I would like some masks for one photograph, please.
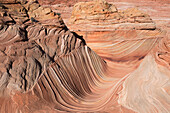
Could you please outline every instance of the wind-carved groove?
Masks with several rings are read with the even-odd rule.
[[[9,72],[11,76],[12,80],[11,81],[15,80],[14,84],[15,83],[20,83],[19,87],[22,91],[26,93],[30,91],[37,81],[37,80],[41,75],[45,68],[43,66],[48,67],[49,63],[53,63],[58,58],[71,52],[75,49],[79,47],[82,40],[81,40],[74,36],[74,34],[69,31],[66,27],[64,28],[59,28],[56,26],[50,27],[39,25],[37,26],[33,25],[27,26],[23,28],[19,27],[19,25],[15,25],[9,26],[6,25],[1,27],[1,36],[4,32],[6,36],[7,37],[11,35],[11,39],[8,43],[12,44],[12,48],[7,46],[7,53],[5,51],[1,51],[7,54],[12,54],[10,55],[17,56],[17,55],[20,57],[14,57],[15,60],[12,62],[14,62],[13,67],[10,68],[11,72]],[[17,67],[17,65],[21,65],[21,67]],[[61,49],[63,45],[63,52]],[[51,50],[55,51],[53,53],[49,53],[53,51]],[[2,41],[4,37],[2,37],[1,39]],[[21,79],[23,81],[18,81]],[[10,33],[13,33],[12,36]],[[15,31],[11,32],[11,30]],[[21,61],[18,59],[22,59]],[[75,92],[79,92],[81,91],[77,91]],[[58,32],[57,34],[55,33]],[[30,72],[27,71],[32,71]],[[16,76],[21,76],[19,77]]]
[[[2,24],[3,27],[1,27],[0,34],[1,32],[0,37],[0,45],[6,45],[11,44],[16,42],[20,42],[21,41],[26,40],[25,34],[27,33],[23,30],[23,29],[16,25],[10,26],[9,27],[6,25],[3,26]]]
[[[77,107],[77,110],[88,108],[92,108],[91,110],[93,109],[91,104],[96,102],[95,98],[90,101],[91,100],[86,100],[86,104],[79,105],[79,101],[80,102],[84,103],[85,101],[83,98],[89,98],[94,96],[94,95],[99,91],[95,92],[91,89],[96,83],[92,83],[94,82],[99,82],[96,84],[102,84],[104,83],[97,79],[101,79],[106,77],[105,72],[101,73],[95,73],[98,71],[100,72],[102,68],[106,66],[106,63],[99,57],[93,52],[88,50],[89,49],[85,46],[86,47],[80,47],[63,57],[58,58],[55,62],[55,63],[50,66],[43,74],[39,79],[38,81],[44,81],[42,85],[48,89],[47,87],[51,88],[52,89],[46,90],[47,92],[40,92],[44,90],[42,89],[37,89],[39,82],[35,87],[38,91],[37,96],[43,94],[48,94],[49,99],[45,98],[43,98],[47,101],[54,101],[54,103],[60,103],[56,109],[65,110],[60,108],[60,106],[65,106],[69,108],[74,111]],[[86,61],[89,60],[98,60],[98,63],[92,65],[88,64],[91,63]],[[60,93],[59,94],[63,100],[58,101],[53,99],[56,99],[56,94]],[[66,101],[72,99],[74,96],[78,101],[72,102],[74,101]],[[93,104],[96,106],[96,109],[101,107],[103,103],[99,104],[101,105],[97,105]],[[100,98],[106,97],[102,94],[97,94],[101,96]],[[107,86],[105,82],[105,84],[108,88],[110,84],[109,82]],[[77,63],[72,64],[74,60]],[[102,89],[102,87],[98,86],[94,86],[100,88]],[[93,66],[93,68],[89,68],[89,66]],[[110,91],[110,95],[113,95],[116,93],[112,94]],[[79,53],[83,53],[81,55],[77,54]],[[89,81],[93,82],[89,84]],[[96,77],[91,77],[91,76],[95,76]],[[59,85],[54,85],[54,84],[58,84]],[[64,99],[67,97],[67,100]],[[85,50],[87,49],[88,51]],[[99,65],[97,66],[94,65]]]
[[[91,33],[86,30],[88,44],[93,50],[88,47],[83,37],[69,30],[65,25],[60,15],[56,15],[51,9],[40,6],[37,1],[29,1],[25,3],[16,3],[16,0],[11,0],[12,4],[2,4],[8,8],[0,7],[7,12],[0,11],[3,15],[0,27],[0,112],[4,113],[21,112],[74,112],[74,113],[79,112],[109,112],[107,113],[121,112],[130,113],[135,112],[139,112],[143,113],[148,112],[153,112],[168,113],[169,109],[168,102],[169,76],[169,52],[168,48],[169,40],[161,35],[162,31],[154,30],[132,30],[131,27],[137,23],[128,24],[124,23],[120,25],[130,26],[130,30],[113,30],[105,33],[105,31],[99,32],[100,28],[96,30],[98,32]],[[117,10],[114,5],[109,5],[114,7],[108,9],[109,13],[105,9],[101,9],[102,15],[105,15],[103,20],[100,24],[107,23],[109,22],[106,15],[113,17],[122,15],[113,15],[118,13],[125,14],[118,11]],[[143,28],[135,28],[140,29],[146,28],[151,29],[156,26],[152,23],[148,24],[140,24],[136,25]],[[96,7],[103,5],[107,6],[108,3],[103,0],[96,0],[101,4],[95,3]],[[130,13],[132,11],[137,12],[144,16],[150,17],[139,12],[137,9],[130,9]],[[85,30],[81,23],[77,29],[83,28],[78,33]],[[17,23],[5,23],[12,19]],[[145,17],[144,20],[139,19],[136,21],[145,21]],[[96,17],[96,11],[94,13],[93,17]],[[86,10],[89,8],[95,8],[87,6]],[[124,17],[129,15],[128,11]],[[8,1],[2,0],[2,2],[10,2]],[[78,18],[82,16],[78,14]],[[152,26],[144,26],[146,25],[154,25]],[[100,56],[95,53],[96,51]],[[106,60],[105,62],[102,58]]]

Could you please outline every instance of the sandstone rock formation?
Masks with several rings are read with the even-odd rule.
[[[73,5],[79,2],[87,2],[92,0],[38,0],[41,5],[47,5],[51,4],[49,5],[60,4],[66,4],[68,6],[75,6]],[[170,3],[170,0],[142,0],[138,1],[134,0],[107,0],[110,2],[138,2],[142,1],[146,2],[151,1],[151,2],[154,1],[152,2],[166,3]]]
[[[0,95],[0,113],[13,113],[17,112],[28,113],[39,113],[46,112],[50,113],[81,112],[117,113],[152,112],[168,113],[170,111],[169,106],[169,92],[170,58],[169,37],[166,37],[165,32],[158,29],[154,30],[119,30],[108,32],[101,31],[97,38],[92,35],[94,32],[87,38],[87,44],[95,50],[93,51],[87,46],[85,40],[80,36],[68,29],[59,15],[48,8],[43,7],[35,0],[19,2],[15,1],[5,1],[1,0],[0,11]],[[111,12],[114,10],[106,10]],[[107,6],[106,2],[103,3]],[[96,51],[100,56],[95,53]],[[84,33],[80,31],[79,33]]]
[[[155,29],[156,27],[151,18],[146,14],[136,8],[130,8],[122,11],[118,11],[116,7],[112,4],[107,3],[105,0],[92,0],[94,1],[86,2],[80,2],[74,5],[72,13],[72,15],[70,18],[70,22],[74,24],[78,24],[80,25],[79,29],[81,29],[81,25],[79,24],[83,24],[87,25],[84,27],[88,27],[88,24],[93,25],[99,25],[96,27],[101,27],[107,25],[115,27],[119,29]]]
[[[3,1],[1,2],[0,11],[1,16],[0,19],[1,20],[0,27],[0,86],[0,91],[1,105],[0,109],[1,113],[11,113],[11,111],[16,112],[21,110],[18,107],[14,109],[13,108],[15,102],[11,100],[13,95],[18,91],[24,93],[29,91],[37,82],[40,76],[48,66],[54,62],[59,56],[65,55],[69,53],[73,50],[82,46],[85,45],[84,40],[70,32],[64,24],[60,16],[53,12],[48,8],[44,8],[39,5],[37,1],[31,1],[24,4],[20,2],[11,1],[7,2]],[[23,109],[22,112],[28,112]],[[40,110],[41,108],[36,107]],[[12,102],[9,104],[8,102]]]
[[[124,18],[128,19],[129,16],[134,15],[136,22],[130,20],[126,21],[126,25],[121,25],[121,23],[113,24],[110,22],[107,26],[104,22],[108,23],[107,19],[111,19],[109,17],[105,16],[104,20],[101,16],[101,13],[85,13],[92,7],[88,7],[90,3],[93,3],[93,6],[97,6],[98,3],[101,5],[100,2],[82,2],[77,4],[73,7],[73,12],[71,18],[76,23],[69,24],[69,28],[75,31],[80,35],[84,37],[86,41],[88,46],[89,46],[106,61],[108,65],[114,73],[114,74],[120,77],[123,72],[126,76],[127,72],[129,76],[123,84],[123,89],[119,96],[118,103],[129,109],[142,113],[147,112],[170,112],[167,104],[162,104],[167,100],[169,100],[169,90],[168,86],[169,80],[169,66],[170,68],[169,59],[169,38],[168,34],[164,31],[158,28],[150,29],[150,27],[146,26],[149,22],[153,23],[149,17],[149,15],[147,16],[140,11],[134,8],[127,9],[123,11],[119,11],[116,13],[123,14]],[[146,23],[144,29],[138,26],[138,22]],[[161,95],[167,99],[162,102],[163,98],[155,95]],[[78,8],[83,12],[80,13],[75,13]],[[129,23],[134,22],[135,27],[131,27]],[[96,24],[95,17],[99,17],[98,20],[98,24]],[[162,91],[160,87],[165,88],[166,92]],[[89,20],[88,21],[87,17],[94,17]],[[83,18],[83,15],[86,15],[86,18]],[[96,11],[96,7],[92,10]],[[139,67],[134,71],[135,67]],[[158,82],[161,78],[162,82]],[[167,85],[164,86],[163,87],[162,83]],[[161,104],[157,104],[162,100]],[[160,57],[161,54],[165,57]],[[75,21],[80,22],[79,24]],[[164,80],[168,83],[163,82]],[[156,93],[157,91],[161,94]],[[159,106],[163,105],[163,107]]]
[[[119,58],[119,60],[123,60],[125,61],[127,60],[134,59],[134,57],[138,58],[146,55],[148,53],[143,51],[139,56],[139,51],[132,51],[132,53],[126,52],[126,54],[122,52],[122,55],[118,54],[115,53],[116,49],[120,50],[120,48],[114,48],[120,44],[121,43],[122,45],[127,44],[127,47],[135,42],[139,44],[140,40],[146,39],[151,41],[149,41],[144,43],[148,43],[149,47],[146,51],[151,47],[152,48],[153,47],[149,44],[156,42],[156,40],[161,38],[162,37],[166,37],[166,31],[163,31],[158,28],[156,30],[156,25],[155,27],[154,23],[148,14],[144,13],[136,8],[129,8],[125,10],[119,11],[117,9],[113,4],[110,4],[103,0],[93,0],[95,1],[87,2],[81,2],[76,4],[73,8],[72,15],[70,18],[70,20],[75,23],[67,23],[69,28],[85,38],[86,41],[89,46],[96,52],[106,60],[109,59],[112,61],[118,60],[117,58]],[[130,51],[132,46],[128,48],[125,47],[121,49],[124,51]],[[142,44],[141,42],[140,48],[145,50],[146,46],[145,44],[142,48]],[[113,15],[119,16],[118,17],[118,19],[113,19]],[[116,9],[112,12],[111,9]],[[151,39],[155,40],[152,43]],[[110,8],[110,7],[114,7],[115,8]],[[119,22],[123,22],[124,23],[119,23]],[[91,17],[89,20],[87,19]],[[118,44],[114,44],[114,43],[118,43]],[[132,54],[133,58],[131,56]],[[97,19],[95,18],[98,17]],[[114,21],[115,23],[112,22]]]

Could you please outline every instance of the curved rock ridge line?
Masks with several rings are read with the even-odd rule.
[[[145,31],[137,30],[139,31],[133,30],[125,30],[127,31],[121,30],[115,30],[117,31],[109,32],[102,32],[101,33],[102,36],[96,39],[96,34],[101,32],[88,33],[86,36],[87,41],[87,45],[91,47],[94,51],[104,58],[113,61],[127,61],[131,60],[140,59],[144,57],[157,45],[158,45],[158,42],[162,40],[164,37],[165,36],[163,32],[158,30],[152,31]],[[85,33],[80,32],[77,33],[85,35]]]
[[[73,50],[81,46],[85,45],[85,43],[83,39],[81,37],[77,37],[70,31],[65,27],[63,28],[57,26],[57,27],[54,26],[48,27],[40,25],[35,25],[37,26],[29,26],[27,29],[29,41],[35,40],[37,44],[39,44],[44,52],[48,54],[51,58],[54,58],[54,60],[59,56],[67,54]]]
[[[97,29],[93,32],[90,27],[85,28],[90,30],[88,31],[77,31],[78,34],[82,33],[87,42],[87,46],[83,37],[78,35],[68,29],[61,18],[60,14],[54,12],[49,8],[40,6],[37,0],[31,0],[27,1],[23,0],[10,0],[8,1],[0,0],[0,86],[0,113],[41,113],[45,112],[52,113],[63,113],[67,112],[80,113],[78,112],[86,113],[90,112],[105,113],[163,113],[169,113],[170,87],[169,88],[170,69],[170,44],[169,37],[161,30],[153,28],[151,29],[145,26],[145,28],[140,30],[132,29],[128,29],[105,31],[99,31],[102,29]],[[129,9],[122,12],[118,11],[114,5],[110,4],[103,0],[95,0],[84,4],[89,4],[89,6],[75,6],[82,10],[75,10],[80,11],[88,9],[88,14],[95,14],[89,16],[94,16],[100,14],[99,17],[110,15],[111,17],[116,15],[122,19],[139,19],[142,24],[153,24],[150,17],[137,9]],[[106,24],[111,19],[112,21],[113,18],[106,19]],[[87,14],[85,11],[83,14]],[[128,25],[123,27],[128,27]]]
[[[167,92],[167,87],[169,90],[169,85],[170,81],[169,76],[170,71],[169,69],[157,64],[155,61],[154,57],[151,55],[149,55],[145,57],[145,58],[138,68],[134,72],[130,73],[128,78],[127,78],[123,84],[123,89],[120,94],[118,102],[122,105],[134,110],[134,111],[143,113],[144,112],[154,112],[162,113],[160,112],[169,113],[170,109],[169,106],[170,94],[168,90]],[[140,103],[140,107],[139,105]]]
[[[170,69],[170,59],[169,61],[170,55],[170,41],[168,36],[167,36],[163,38],[154,49],[152,54],[155,54],[155,58],[157,63],[160,65],[162,65],[162,66],[167,68]]]
[[[110,109],[105,107],[109,105],[113,107],[118,98],[119,105],[120,104],[127,108],[137,112],[162,112],[168,113],[169,109],[168,105],[169,95],[168,91],[169,83],[169,69],[160,65],[155,62],[157,61],[153,56],[149,54],[143,59],[138,68],[134,71],[121,78],[116,78],[116,73],[109,69],[108,65],[96,54],[86,46],[85,47],[81,47],[73,51],[67,55],[59,58],[42,74],[37,83],[33,88],[33,94],[51,103],[55,103],[54,108],[60,111],[75,111],[89,112],[104,111]],[[119,107],[114,107],[113,112],[116,109],[122,109]],[[138,107],[142,103],[144,108]],[[122,88],[122,83],[123,85],[123,91]]]
[[[12,44],[12,43],[21,41],[26,40],[24,29],[23,29],[19,26],[16,25],[12,26],[1,25],[0,28],[0,46],[3,46]]]
[[[15,89],[27,90],[25,91],[29,90],[36,81],[36,80],[44,69],[44,67],[48,66],[50,62],[53,62],[60,56],[67,54],[73,50],[81,46],[85,45],[84,41],[80,38],[73,35],[69,30],[65,28],[55,27],[49,27],[45,28],[44,26],[28,27],[24,33],[28,33],[27,34],[28,39],[24,41],[23,38],[27,35],[25,35],[14,34],[21,31],[17,31],[17,27],[15,26],[14,25],[12,29],[10,29],[11,26],[8,27],[10,28],[6,27],[6,31],[3,29],[5,32],[2,32],[2,41],[5,41],[1,43],[0,44],[0,51],[2,58],[0,58],[0,63],[1,67],[0,74],[5,77],[6,75],[6,70],[8,73],[7,75],[11,76],[9,81],[7,80],[9,84],[8,85],[9,89],[11,88],[18,87]],[[4,80],[4,78],[3,77],[0,79]]]
[[[32,88],[43,71],[46,68],[60,56],[67,54],[73,50],[81,46],[85,45],[83,38],[68,30],[60,16],[50,10],[48,14],[46,10],[47,8],[43,8],[39,5],[37,1],[30,1],[23,4],[18,2],[14,4],[9,3],[0,5],[0,7],[4,11],[0,10],[3,14],[1,18],[3,22],[0,26],[0,87],[1,89],[0,96],[10,95],[16,91],[26,92]],[[4,17],[10,17],[14,20],[9,23],[4,20]],[[21,20],[25,18],[29,19],[28,21],[21,23],[20,19]],[[19,14],[23,11],[25,11],[22,16]],[[42,14],[37,15],[37,11]],[[35,13],[36,17],[34,19],[33,16]],[[11,13],[12,8],[15,10]],[[26,13],[28,15],[23,18]],[[19,18],[14,18],[17,16]]]
[[[98,111],[102,110],[105,106],[111,102],[116,102],[117,98],[116,94],[120,91],[122,82],[126,77],[122,78],[123,79],[116,78],[109,76],[107,72],[108,70],[107,64],[97,55],[89,48],[86,46],[78,48],[69,54],[63,57],[58,58],[40,77],[37,83],[33,88],[33,94],[34,94],[44,99],[50,103],[54,103],[55,109],[63,111],[82,111],[86,112],[90,111],[91,112]],[[110,75],[114,74],[113,72],[109,72]]]
[[[84,36],[88,46],[92,48],[99,55],[106,60],[108,65],[111,69],[113,71],[121,77],[121,73],[128,76],[123,85],[123,89],[119,95],[118,103],[129,109],[133,110],[134,112],[145,113],[143,112],[150,113],[150,112],[159,113],[163,112],[168,113],[169,111],[169,79],[170,71],[169,73],[170,66],[169,55],[170,57],[169,39],[168,35],[164,31],[157,29],[153,29],[151,30],[149,26],[154,24],[149,18],[150,22],[143,16],[139,16],[143,14],[135,8],[128,9],[123,11],[120,11],[116,12],[120,14],[123,12],[124,19],[128,19],[122,23],[118,23],[121,20],[114,21],[114,22],[118,22],[114,24],[113,23],[113,20],[108,22],[111,16],[103,16],[105,8],[102,15],[100,12],[96,13],[96,9],[92,8],[101,2],[89,1],[91,2],[81,2],[77,4],[73,7],[73,11],[72,15],[69,19],[75,21],[71,24],[68,24],[70,29],[74,30],[80,35]],[[95,13],[88,14],[88,11],[95,11]],[[133,13],[135,15],[135,19],[133,21],[132,17]],[[109,11],[104,15],[108,15],[111,13]],[[96,8],[102,9],[100,6]],[[93,3],[92,7],[89,6]],[[141,27],[143,23],[144,27]],[[136,30],[130,30],[134,28]],[[146,21],[144,22],[144,18]]]

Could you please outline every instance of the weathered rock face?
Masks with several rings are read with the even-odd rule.
[[[141,11],[136,8],[130,8],[122,11],[118,11],[116,7],[112,4],[110,4],[103,0],[94,0],[90,2],[82,2],[75,4],[73,8],[72,15],[70,18],[70,23],[77,24],[79,24],[80,25],[79,29],[81,30],[81,24],[85,24],[86,25],[85,27],[92,25],[97,25],[96,27],[103,27],[108,25],[111,26],[115,27],[117,29],[155,29],[156,27],[152,20],[148,15]],[[90,25],[88,25],[89,23]]]
[[[24,4],[18,2],[12,1],[1,1],[0,10],[0,21],[1,19],[0,26],[0,95],[1,103],[0,112],[3,113],[7,113],[16,112],[21,110],[23,112],[27,112],[26,109],[20,109],[18,105],[13,108],[15,106],[15,102],[10,99],[18,97],[13,96],[17,92],[25,93],[30,91],[37,82],[39,78],[46,68],[51,64],[59,57],[65,55],[69,53],[73,50],[82,46],[86,44],[81,37],[76,36],[71,32],[67,28],[64,24],[60,16],[53,12],[48,8],[44,8],[39,5],[37,1],[31,1]],[[42,109],[37,107],[36,107],[36,109]],[[28,99],[33,99],[32,97]]]
[[[105,112],[110,113],[159,112],[168,113],[170,110],[168,105],[169,93],[169,86],[170,58],[169,37],[165,37],[165,33],[160,30],[113,30],[109,32],[107,31],[92,31],[84,32],[82,28],[78,33],[84,35],[87,40],[87,44],[95,50],[93,51],[88,47],[82,37],[67,29],[61,17],[50,9],[40,6],[37,1],[33,0],[25,2],[7,2],[1,2],[0,19],[0,93],[0,113],[7,113],[19,112],[26,113],[39,113],[46,112],[50,113],[71,112]],[[105,2],[101,2],[104,4],[98,6],[108,9],[105,11],[112,13],[112,12],[119,13],[115,7]],[[129,16],[142,14],[135,9],[129,9],[125,14]],[[93,7],[90,11],[96,14],[93,10],[99,11],[103,15],[105,15],[102,10]],[[92,27],[85,28],[91,30],[92,30]],[[126,13],[131,11],[136,13]],[[96,51],[101,57],[97,56]],[[105,62],[102,58],[106,60]]]
[[[72,6],[77,3],[80,2],[88,2],[92,0],[37,0],[39,1],[41,5],[47,5],[51,4],[49,5],[60,4],[66,4],[68,6]],[[141,0],[145,2],[150,1],[162,3],[170,3],[170,0]],[[107,0],[110,2],[136,2],[136,0]],[[137,2],[139,2],[138,0]]]
[[[44,25],[47,24],[45,18],[47,18],[48,22],[50,18],[51,19],[56,20],[56,22],[52,22],[52,24],[57,25],[62,23],[63,25],[62,20],[58,15],[51,11],[51,9],[47,8],[40,7],[40,6],[37,1],[31,1],[25,4],[17,3],[10,5],[12,4],[4,4],[0,6],[0,15],[1,13],[0,18],[1,21],[0,22],[2,24],[24,24],[29,21],[35,22],[38,20],[36,19],[43,21],[45,22],[42,22]],[[58,18],[57,20],[53,18]]]
[[[0,3],[16,3],[16,0],[0,0]]]
[[[150,43],[156,42],[156,40],[161,38],[162,37],[166,37],[166,31],[163,31],[158,28],[157,30],[156,27],[149,15],[136,8],[130,8],[123,10],[119,10],[114,6],[115,11],[111,11],[111,5],[113,8],[113,4],[110,4],[103,0],[97,1],[93,0],[95,1],[87,2],[82,2],[75,4],[70,19],[72,23],[70,23],[66,21],[69,28],[85,38],[86,41],[89,46],[96,52],[106,60],[115,61],[115,60],[119,60],[124,61],[136,58],[140,56],[141,57],[146,55],[147,53],[144,52],[139,55],[139,51],[137,51],[130,53],[127,52],[128,55],[122,54],[123,55],[113,53],[113,49],[114,47],[116,52],[117,51],[114,44],[115,43],[119,43],[123,44],[124,43],[130,45],[135,42],[139,44],[138,42],[144,38],[145,39],[154,39],[153,42],[151,40],[145,43],[147,43],[151,47]],[[146,49],[141,49],[143,48],[147,48],[145,44],[144,46],[140,45],[141,50],[145,50]],[[114,46],[106,46],[105,48],[104,44],[108,45],[112,45],[113,44]],[[113,15],[117,15],[115,17],[111,16]],[[121,49],[123,50],[127,47],[123,48]],[[103,45],[102,47],[98,45]],[[148,51],[149,47],[148,48],[146,51]],[[117,49],[120,50],[120,48]],[[112,22],[114,21],[115,23]],[[129,49],[130,51],[130,46]]]
[[[166,31],[161,30],[158,28],[154,30],[147,26],[149,22],[154,23],[148,16],[144,16],[145,14],[135,8],[132,8],[116,12],[120,14],[126,19],[128,19],[134,15],[134,19],[127,21],[122,26],[120,22],[114,25],[110,23],[107,26],[103,20],[107,20],[107,16],[103,16],[106,18],[99,17],[97,21],[100,24],[96,24],[92,18],[88,23],[86,18],[90,16],[96,17],[98,14],[93,14],[93,15],[86,13],[86,17],[81,20],[80,23],[75,24],[73,23],[71,24],[67,23],[70,29],[75,31],[80,35],[84,37],[86,41],[88,46],[92,48],[97,54],[107,61],[107,65],[112,68],[113,75],[121,76],[121,75],[129,73],[128,77],[123,84],[123,88],[119,95],[118,103],[136,112],[168,112],[169,110],[168,106],[164,103],[169,96],[169,86],[164,81],[169,82],[169,59],[169,51],[170,53],[169,46],[169,37],[168,32],[166,35]],[[166,92],[164,94],[162,90],[159,90],[159,94],[155,92],[157,92],[157,88],[160,89],[162,83],[167,85],[163,88]],[[74,6],[72,15],[77,14],[77,22],[84,16],[78,15],[78,13],[74,13]],[[138,27],[138,23],[143,24],[146,29],[139,29],[143,27]],[[157,95],[161,95],[166,98],[165,100]],[[87,2],[79,3],[80,4],[84,6]],[[131,27],[132,23],[130,22],[134,22],[135,27]],[[161,82],[155,80],[157,79],[164,80]],[[163,107],[157,106],[159,102]],[[158,98],[154,101],[153,98]],[[140,107],[142,103],[143,108]],[[133,68],[136,66],[139,68]],[[153,104],[157,102],[157,105]],[[74,22],[76,23],[76,18]],[[136,69],[132,71],[131,69]],[[81,6],[78,7],[81,9]],[[91,7],[88,7],[87,10]],[[98,3],[94,4],[94,6]]]

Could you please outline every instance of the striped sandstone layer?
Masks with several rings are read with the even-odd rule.
[[[49,112],[47,113],[84,112],[100,112],[117,113],[122,112],[126,113],[141,112],[163,112],[168,113],[169,109],[169,61],[169,41],[168,37],[165,37],[163,32],[158,30],[154,31],[143,31],[129,30],[128,32],[122,31],[116,31],[112,33],[108,33],[108,36],[104,37],[102,32],[103,39],[99,37],[98,39],[92,37],[87,38],[87,44],[91,46],[95,50],[91,50],[86,44],[82,37],[67,29],[67,28],[59,15],[48,8],[41,7],[37,1],[30,1],[25,4],[18,3],[12,4],[2,4],[0,8],[2,8],[1,12],[0,41],[0,113],[11,113],[16,112],[29,113],[31,112],[36,113]],[[6,18],[9,18],[13,21],[6,21]],[[101,55],[102,57],[98,56],[94,51]],[[105,61],[101,58],[103,58],[107,60]]]
[[[169,85],[170,65],[169,55],[170,50],[169,45],[169,37],[168,32],[170,31],[165,31],[159,28],[151,29],[144,23],[145,28],[139,29],[138,28],[140,22],[126,21],[123,25],[120,23],[113,24],[110,20],[108,23],[108,19],[115,20],[110,18],[112,16],[105,16],[114,14],[113,11],[108,11],[112,8],[105,7],[107,3],[102,1],[83,2],[77,3],[73,8],[72,16],[70,17],[71,21],[74,17],[74,23],[67,23],[70,29],[81,35],[86,39],[87,45],[91,48],[100,56],[106,61],[108,66],[111,67],[112,73],[113,71],[115,76],[117,73],[119,77],[124,77],[120,74],[128,75],[127,79],[123,82],[123,89],[120,91],[119,96],[118,103],[123,106],[136,112],[143,113],[148,113],[152,112],[156,113],[169,112]],[[127,12],[130,15],[135,15],[135,19],[140,17],[140,11],[136,9],[131,8],[123,11],[124,16]],[[132,16],[125,16],[125,20],[127,19]],[[144,21],[146,16],[141,16]],[[115,10],[115,14],[120,12]],[[103,10],[103,13],[99,12]],[[133,27],[130,26],[133,24]],[[91,13],[87,13],[90,11]],[[150,23],[154,23],[153,21]],[[98,17],[98,19],[95,18]],[[119,20],[116,21],[119,22]]]

